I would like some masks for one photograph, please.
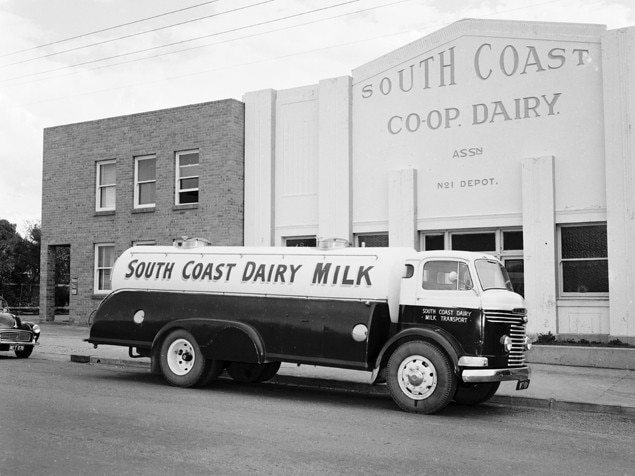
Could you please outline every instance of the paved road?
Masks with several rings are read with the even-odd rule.
[[[418,416],[400,412],[389,398],[338,392],[326,392],[268,384],[242,386],[224,379],[211,388],[183,389],[166,386],[161,378],[141,370],[37,359],[20,360],[0,355],[0,474],[62,475],[163,474],[420,474],[534,474],[635,474],[635,420],[623,416],[508,408],[488,405],[477,408],[450,406],[442,415]]]

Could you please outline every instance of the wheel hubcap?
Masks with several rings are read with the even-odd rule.
[[[398,369],[398,380],[401,390],[412,399],[421,400],[428,398],[434,391],[437,385],[437,373],[435,367],[429,359],[419,355],[413,355],[403,360]]]
[[[167,354],[167,362],[170,369],[174,374],[181,376],[186,374],[191,371],[195,361],[195,354],[194,349],[191,343],[184,339],[177,339],[169,346]]]

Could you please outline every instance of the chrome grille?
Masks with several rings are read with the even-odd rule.
[[[27,342],[27,343],[31,341],[32,336],[31,332],[27,331],[19,330],[11,330],[5,331],[0,332],[0,343],[4,342],[8,343],[21,342]]]
[[[497,310],[485,312],[485,317],[487,322],[498,324],[509,324],[509,335],[512,341],[512,348],[508,355],[508,367],[521,367],[526,365],[525,358],[525,345],[526,327],[524,322],[526,314],[524,308],[512,311]]]
[[[508,356],[508,365],[511,367],[519,367],[525,365],[525,326],[512,324],[510,327],[510,336],[512,340],[512,348]]]

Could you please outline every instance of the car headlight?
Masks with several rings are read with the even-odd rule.
[[[37,334],[39,334],[41,331],[40,326],[38,324],[34,324],[32,328],[32,331]]]
[[[500,340],[500,342],[503,346],[504,351],[507,353],[511,352],[512,346],[512,338],[506,335],[503,335]]]

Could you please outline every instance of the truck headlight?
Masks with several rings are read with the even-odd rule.
[[[500,340],[500,342],[503,346],[505,353],[509,353],[511,351],[512,347],[512,338],[506,335],[503,335]]]

